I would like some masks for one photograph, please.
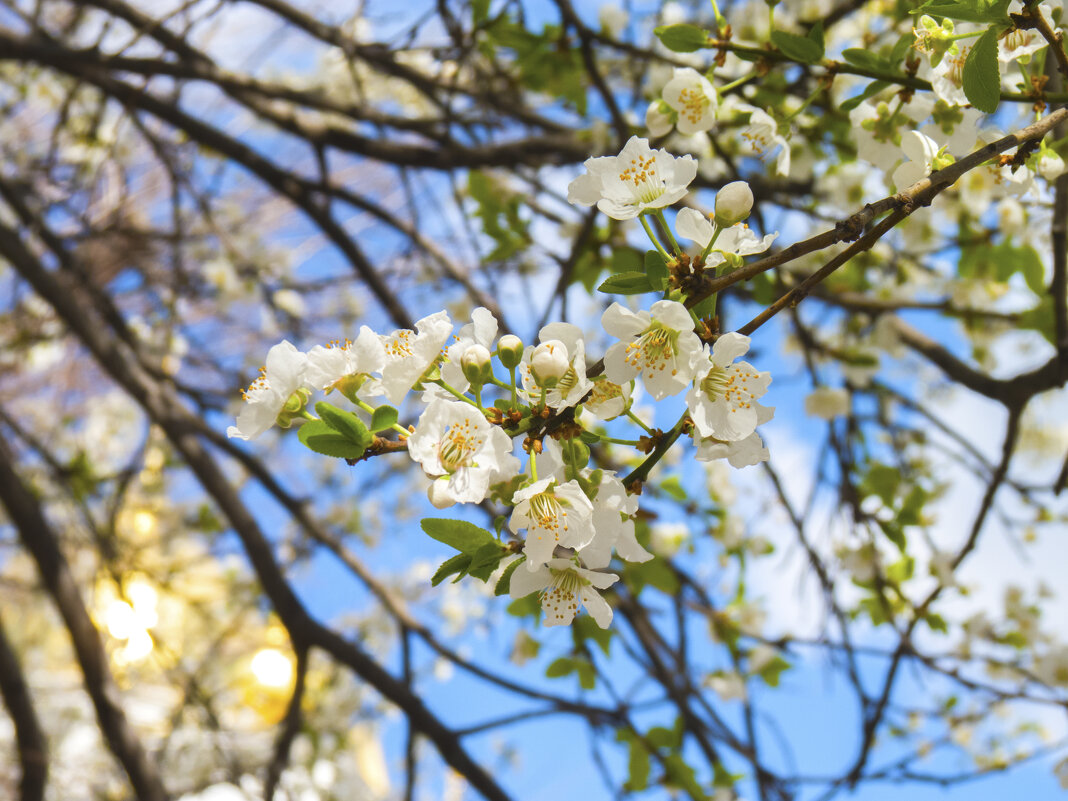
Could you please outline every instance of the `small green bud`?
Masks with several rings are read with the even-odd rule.
[[[729,227],[748,218],[751,212],[754,201],[754,196],[748,184],[744,181],[734,181],[723,186],[716,195],[715,206],[715,223],[721,227]]]
[[[518,337],[509,334],[502,337],[498,343],[497,353],[498,357],[504,366],[509,369],[513,369],[521,363],[524,349],[524,343]]]
[[[490,365],[491,355],[487,348],[479,344],[473,344],[465,350],[461,357],[461,367],[464,375],[471,384],[480,386],[492,377],[492,370]]]

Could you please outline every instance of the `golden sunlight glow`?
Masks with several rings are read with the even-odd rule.
[[[157,522],[157,518],[155,514],[148,510],[139,510],[133,514],[132,521],[132,526],[136,534],[143,537],[151,535],[155,530]]]
[[[128,639],[137,627],[136,615],[132,606],[123,600],[115,600],[110,603],[105,613],[105,621],[110,634],[117,639]]]
[[[281,688],[288,687],[292,681],[294,670],[291,660],[281,651],[271,648],[265,648],[257,652],[252,659],[251,669],[258,682],[268,687]]]

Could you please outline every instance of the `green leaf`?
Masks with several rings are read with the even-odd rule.
[[[356,459],[361,458],[366,450],[365,446],[354,443],[345,436],[339,433],[321,420],[303,422],[298,431],[298,440],[314,452],[337,458]]]
[[[861,48],[851,48],[843,51],[842,56],[847,62],[861,68],[877,71],[886,71],[891,68],[887,61],[869,50]]]
[[[510,590],[510,580],[513,574],[519,565],[525,561],[525,557],[520,557],[506,566],[495,587],[494,596],[501,596],[509,594]]]
[[[877,80],[870,84],[859,94],[843,102],[840,106],[841,110],[845,111],[849,111],[860,105],[860,103],[869,98],[882,91],[891,85],[889,82]]]
[[[915,35],[911,31],[902,34],[892,49],[889,59],[889,66],[893,69],[897,67],[905,58],[913,46],[915,39]]]
[[[652,290],[647,274],[640,272],[624,272],[609,277],[598,287],[599,291],[612,294],[630,295],[647,293]]]
[[[817,20],[816,22],[805,36],[819,46],[821,53],[821,57],[825,49],[824,34],[824,30],[822,20]]]
[[[596,684],[596,673],[592,664],[585,660],[577,660],[576,667],[580,685],[583,689],[590,690],[594,689]]]
[[[454,574],[459,573],[461,577],[466,573],[472,559],[469,555],[461,553],[455,555],[442,563],[431,579],[432,586],[436,586],[441,583],[444,579]]]
[[[568,675],[577,669],[576,662],[573,658],[567,657],[560,657],[552,662],[547,668],[545,675],[549,678],[556,678]]]
[[[497,567],[502,558],[507,554],[507,549],[495,540],[480,547],[471,557],[471,564],[468,571],[474,577],[486,582]]]
[[[430,537],[473,557],[487,544],[491,544],[497,547],[501,547],[491,533],[467,521],[448,519],[427,518],[421,521],[421,527]]]
[[[1000,97],[1000,74],[997,43],[999,31],[998,27],[991,27],[979,38],[968,54],[963,68],[962,81],[963,90],[970,103],[981,111],[988,113],[996,111]]]
[[[590,639],[596,642],[606,656],[610,656],[610,648],[611,640],[615,632],[611,629],[602,629],[593,618],[587,615],[582,615],[575,618],[572,624],[572,633],[577,642]]]
[[[617,734],[617,740],[626,742],[629,748],[628,765],[628,778],[624,785],[624,789],[631,792],[636,792],[647,788],[649,779],[651,765],[649,753],[639,738],[629,731],[619,730]]]
[[[671,25],[654,28],[654,33],[668,49],[674,52],[693,52],[708,46],[709,36],[708,31],[691,24],[680,23]]]
[[[924,619],[930,629],[933,631],[941,633],[948,633],[948,626],[946,621],[940,614],[929,612],[925,615]]]
[[[658,291],[663,290],[669,276],[667,267],[661,254],[655,250],[650,250],[645,253],[644,262],[644,266],[648,281],[649,286]]]
[[[780,681],[780,677],[783,672],[789,669],[792,666],[780,656],[776,656],[762,667],[759,673],[760,677],[769,687],[777,687]]]
[[[316,411],[324,423],[350,442],[364,449],[372,443],[373,437],[363,422],[355,413],[340,409],[324,401],[319,401],[315,406]]]
[[[472,11],[473,21],[476,26],[487,19],[490,5],[490,0],[472,0]]]
[[[981,23],[1011,23],[1008,14],[1009,0],[931,0],[924,5],[911,11],[910,14],[926,14],[933,17]]]
[[[382,431],[389,428],[397,423],[398,417],[398,410],[386,404],[375,409],[372,418],[370,429],[374,432]]]
[[[782,53],[794,61],[812,64],[819,62],[823,58],[824,49],[821,43],[816,42],[811,39],[782,31],[773,31],[771,35],[771,40]]]

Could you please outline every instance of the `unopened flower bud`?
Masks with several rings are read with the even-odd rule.
[[[729,227],[748,218],[751,212],[754,200],[753,194],[748,184],[743,181],[736,181],[727,184],[719,190],[716,196],[715,205],[715,222],[721,227]]]
[[[434,480],[428,489],[428,499],[433,506],[438,509],[445,509],[455,504],[456,502],[449,492],[447,480]]]
[[[537,345],[531,356],[530,365],[536,381],[543,386],[552,386],[565,375],[570,365],[567,358],[567,350],[561,342],[554,340]]]
[[[645,116],[645,123],[651,136],[660,137],[670,133],[674,126],[674,121],[672,117],[672,110],[667,104],[660,100],[654,100],[649,104]]]
[[[504,336],[499,339],[497,353],[502,363],[506,368],[511,369],[516,367],[521,363],[524,347],[524,343],[517,336],[509,334]]]
[[[491,355],[487,348],[479,344],[473,344],[466,349],[461,357],[461,367],[466,378],[473,385],[483,385],[493,374],[490,366]]]

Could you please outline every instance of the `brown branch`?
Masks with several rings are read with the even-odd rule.
[[[14,726],[21,771],[20,801],[43,801],[48,773],[48,753],[47,742],[34,708],[30,693],[16,653],[9,641],[0,622],[0,694]]]
[[[190,413],[182,407],[168,387],[155,381],[142,367],[140,358],[124,343],[108,334],[108,328],[71,294],[62,274],[46,271],[14,230],[0,221],[0,252],[44,300],[51,304],[100,365],[132,397],[167,436],[206,492],[212,497],[240,539],[260,583],[298,649],[314,646],[323,649],[374,687],[385,698],[401,709],[414,726],[434,744],[442,758],[489,800],[507,801],[508,796],[495,780],[475,762],[453,734],[402,681],[397,680],[360,647],[312,618],[288,583],[259,524],[228,481],[222,468],[211,458],[195,433],[197,426],[189,421]]]
[[[108,665],[108,657],[99,634],[82,601],[76,581],[59,547],[58,538],[43,514],[37,500],[15,471],[15,459],[5,439],[0,434],[0,501],[18,532],[20,540],[35,561],[43,584],[55,603],[70,635],[78,663],[82,672],[86,690],[92,701],[100,728],[109,747],[124,769],[137,796],[142,801],[167,801],[168,797],[155,763],[149,759],[135,731],[123,713],[121,697]]]

